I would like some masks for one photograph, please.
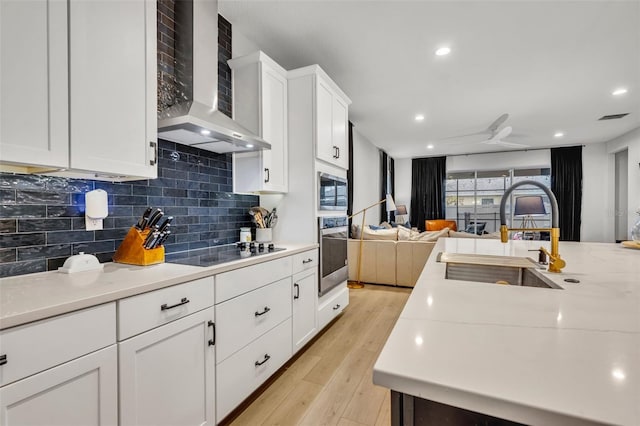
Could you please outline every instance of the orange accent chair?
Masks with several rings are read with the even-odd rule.
[[[444,229],[446,227],[453,231],[457,231],[457,226],[456,221],[450,220],[436,219],[438,220],[425,220],[425,231],[436,231]]]

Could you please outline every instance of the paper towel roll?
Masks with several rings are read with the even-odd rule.
[[[85,196],[85,205],[86,209],[85,212],[86,216],[92,219],[105,219],[108,215],[108,197],[107,192],[101,189],[97,189],[86,193]]]

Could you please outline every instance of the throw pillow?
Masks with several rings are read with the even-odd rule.
[[[447,237],[449,234],[449,228],[444,227],[442,230],[434,231],[426,231],[421,233],[417,233],[411,236],[411,241],[437,241],[441,237]]]
[[[351,227],[351,238],[354,239],[359,239],[360,237],[360,226],[358,225],[352,224]]]
[[[383,229],[375,230],[365,227],[363,234],[363,239],[368,240],[397,240],[397,229]]]
[[[390,229],[394,227],[386,221],[383,221],[379,226],[385,229]]]
[[[397,227],[398,236],[398,240],[401,241],[406,241],[411,240],[412,232],[411,230],[406,228],[402,226],[398,226],[400,227]]]

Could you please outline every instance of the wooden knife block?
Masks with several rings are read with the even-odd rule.
[[[149,229],[141,231],[134,227],[132,227],[127,234],[125,238],[118,248],[113,257],[114,262],[134,265],[145,266],[155,264],[164,263],[165,251],[163,245],[154,249],[144,249],[143,244],[150,231]]]

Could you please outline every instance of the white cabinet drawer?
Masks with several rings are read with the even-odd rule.
[[[320,331],[323,328],[336,317],[340,314],[349,303],[349,289],[345,286],[336,293],[330,295],[328,300],[322,301],[319,307],[318,318],[318,327]]]
[[[115,343],[116,339],[115,328],[115,302],[79,311],[8,329],[0,332],[0,354],[3,358],[4,365],[0,365],[0,387],[25,377],[71,360]]]
[[[292,263],[291,256],[278,259],[223,273],[216,276],[216,289],[215,293],[216,299],[216,304],[289,276],[292,274]]]
[[[318,267],[318,250],[316,249],[305,251],[306,252],[296,254],[292,256],[293,266],[293,274],[295,274],[305,270]]]
[[[291,319],[289,318],[273,329],[218,365],[216,371],[216,405],[217,421],[219,422],[274,373],[291,357]]]
[[[118,300],[118,340],[121,341],[137,334],[209,307],[213,305],[214,299],[214,277],[207,277],[201,279],[173,286],[124,299]]]
[[[291,316],[291,277],[281,280],[222,303],[216,306],[216,327],[217,331],[216,344],[216,362],[219,363],[243,347],[275,326]]]

